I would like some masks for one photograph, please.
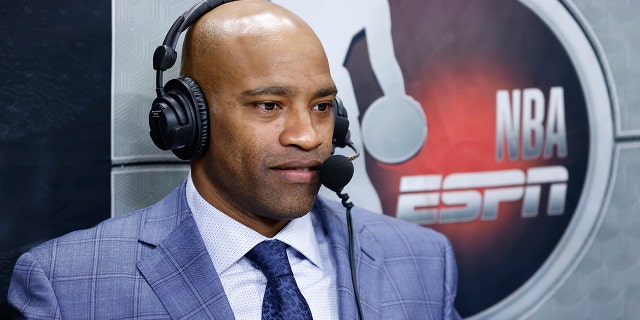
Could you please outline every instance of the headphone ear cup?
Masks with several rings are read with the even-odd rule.
[[[333,104],[334,127],[333,136],[333,148],[339,147],[342,148],[346,146],[351,143],[350,139],[349,122],[347,112],[342,103],[340,99],[336,97]]]
[[[149,114],[150,135],[154,143],[162,150],[170,150],[182,160],[193,160],[202,156],[207,151],[209,140],[209,127],[208,110],[204,96],[199,86],[193,79],[186,77],[182,77],[166,82],[164,95],[155,99]]]
[[[198,130],[194,130],[194,138],[190,146],[189,151],[185,150],[185,155],[182,156],[174,151],[175,154],[182,159],[195,160],[205,154],[208,148],[210,139],[209,115],[205,97],[200,87],[194,79],[187,77],[181,77],[177,79],[188,85],[191,95],[194,107],[192,110]]]

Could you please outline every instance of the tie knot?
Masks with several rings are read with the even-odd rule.
[[[258,244],[246,254],[247,258],[258,267],[269,281],[283,275],[293,275],[289,264],[286,252],[286,244],[278,240],[267,240]]]

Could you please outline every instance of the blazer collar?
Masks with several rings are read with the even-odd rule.
[[[233,313],[187,203],[185,193],[185,184],[183,183],[165,198],[145,212],[144,222],[139,240],[151,247],[138,264],[138,268],[162,302],[172,318],[234,319]],[[350,270],[348,236],[345,209],[338,202],[330,202],[318,197],[313,209],[318,215],[326,228],[332,244],[336,262],[337,282],[339,294],[340,319],[357,319],[357,311]],[[366,223],[354,209],[353,216],[355,258],[358,288],[364,318],[369,320],[380,319],[378,311],[381,299],[378,289],[383,277],[383,265],[384,257],[382,248],[370,234],[366,232]]]
[[[168,196],[147,211],[139,240],[152,247],[138,263],[138,268],[159,298],[172,318],[234,319],[233,313],[225,294],[224,290],[215,270],[186,201],[184,183]]]
[[[354,233],[354,247],[357,283],[364,319],[380,319],[379,309],[381,298],[378,285],[382,283],[384,254],[381,246],[369,233],[365,232],[367,227],[365,222],[358,214],[358,210],[352,210],[352,218]],[[330,202],[319,197],[313,208],[323,221],[331,240],[337,267],[337,280],[339,295],[340,319],[358,319],[357,309],[351,276],[349,256],[348,232],[345,208],[336,202]]]

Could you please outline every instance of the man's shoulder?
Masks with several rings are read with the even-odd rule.
[[[354,230],[359,233],[361,237],[366,237],[386,248],[408,248],[435,253],[434,250],[440,253],[444,252],[450,248],[449,240],[441,233],[430,228],[396,218],[385,214],[377,213],[358,207],[357,204],[352,209],[352,215]],[[337,215],[342,219],[345,214],[345,208],[338,202],[322,198],[321,201],[322,206]]]
[[[177,223],[167,220],[176,219],[177,194],[179,187],[171,193],[153,205],[125,214],[109,218],[92,227],[73,231],[47,241],[31,249],[30,253],[36,256],[41,257],[49,255],[51,251],[66,251],[70,254],[74,251],[79,252],[90,250],[95,247],[121,248],[128,243],[134,244],[138,242],[144,223],[159,224],[166,220],[169,221],[165,224],[175,225]]]
[[[32,248],[29,252],[37,257],[45,257],[49,255],[51,251],[68,251],[69,255],[75,252],[80,255],[86,250],[91,250],[92,247],[98,247],[101,241],[108,241],[111,247],[116,244],[120,247],[123,243],[137,241],[141,224],[145,214],[150,208],[146,208],[123,215],[107,219],[92,227],[84,229],[72,231],[68,233],[49,240]]]
[[[383,246],[392,248],[405,247],[419,248],[421,250],[436,250],[440,252],[445,251],[446,247],[450,246],[448,239],[441,233],[430,228],[409,222],[387,215],[374,213],[369,211],[356,209],[354,212],[354,218],[361,215],[362,231],[363,234],[367,234]]]

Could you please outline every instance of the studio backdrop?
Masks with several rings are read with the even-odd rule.
[[[623,319],[635,317],[640,309],[640,102],[640,5],[620,2],[508,0],[327,0],[323,1],[273,0],[301,16],[315,29],[326,49],[334,80],[351,119],[352,138],[361,152],[352,182],[344,189],[356,205],[440,231],[452,241],[459,269],[457,310],[468,319],[557,318],[580,319]],[[47,239],[154,203],[183,181],[189,171],[188,163],[155,148],[148,135],[148,113],[156,88],[151,58],[175,18],[193,5],[194,1],[143,0],[84,1],[31,1],[1,2],[3,40],[0,55],[3,66],[0,133],[2,191],[0,204],[2,301],[6,309],[6,293],[12,265],[19,254]],[[164,75],[166,79],[178,76],[177,66]],[[321,195],[338,200],[332,192],[321,189]]]

